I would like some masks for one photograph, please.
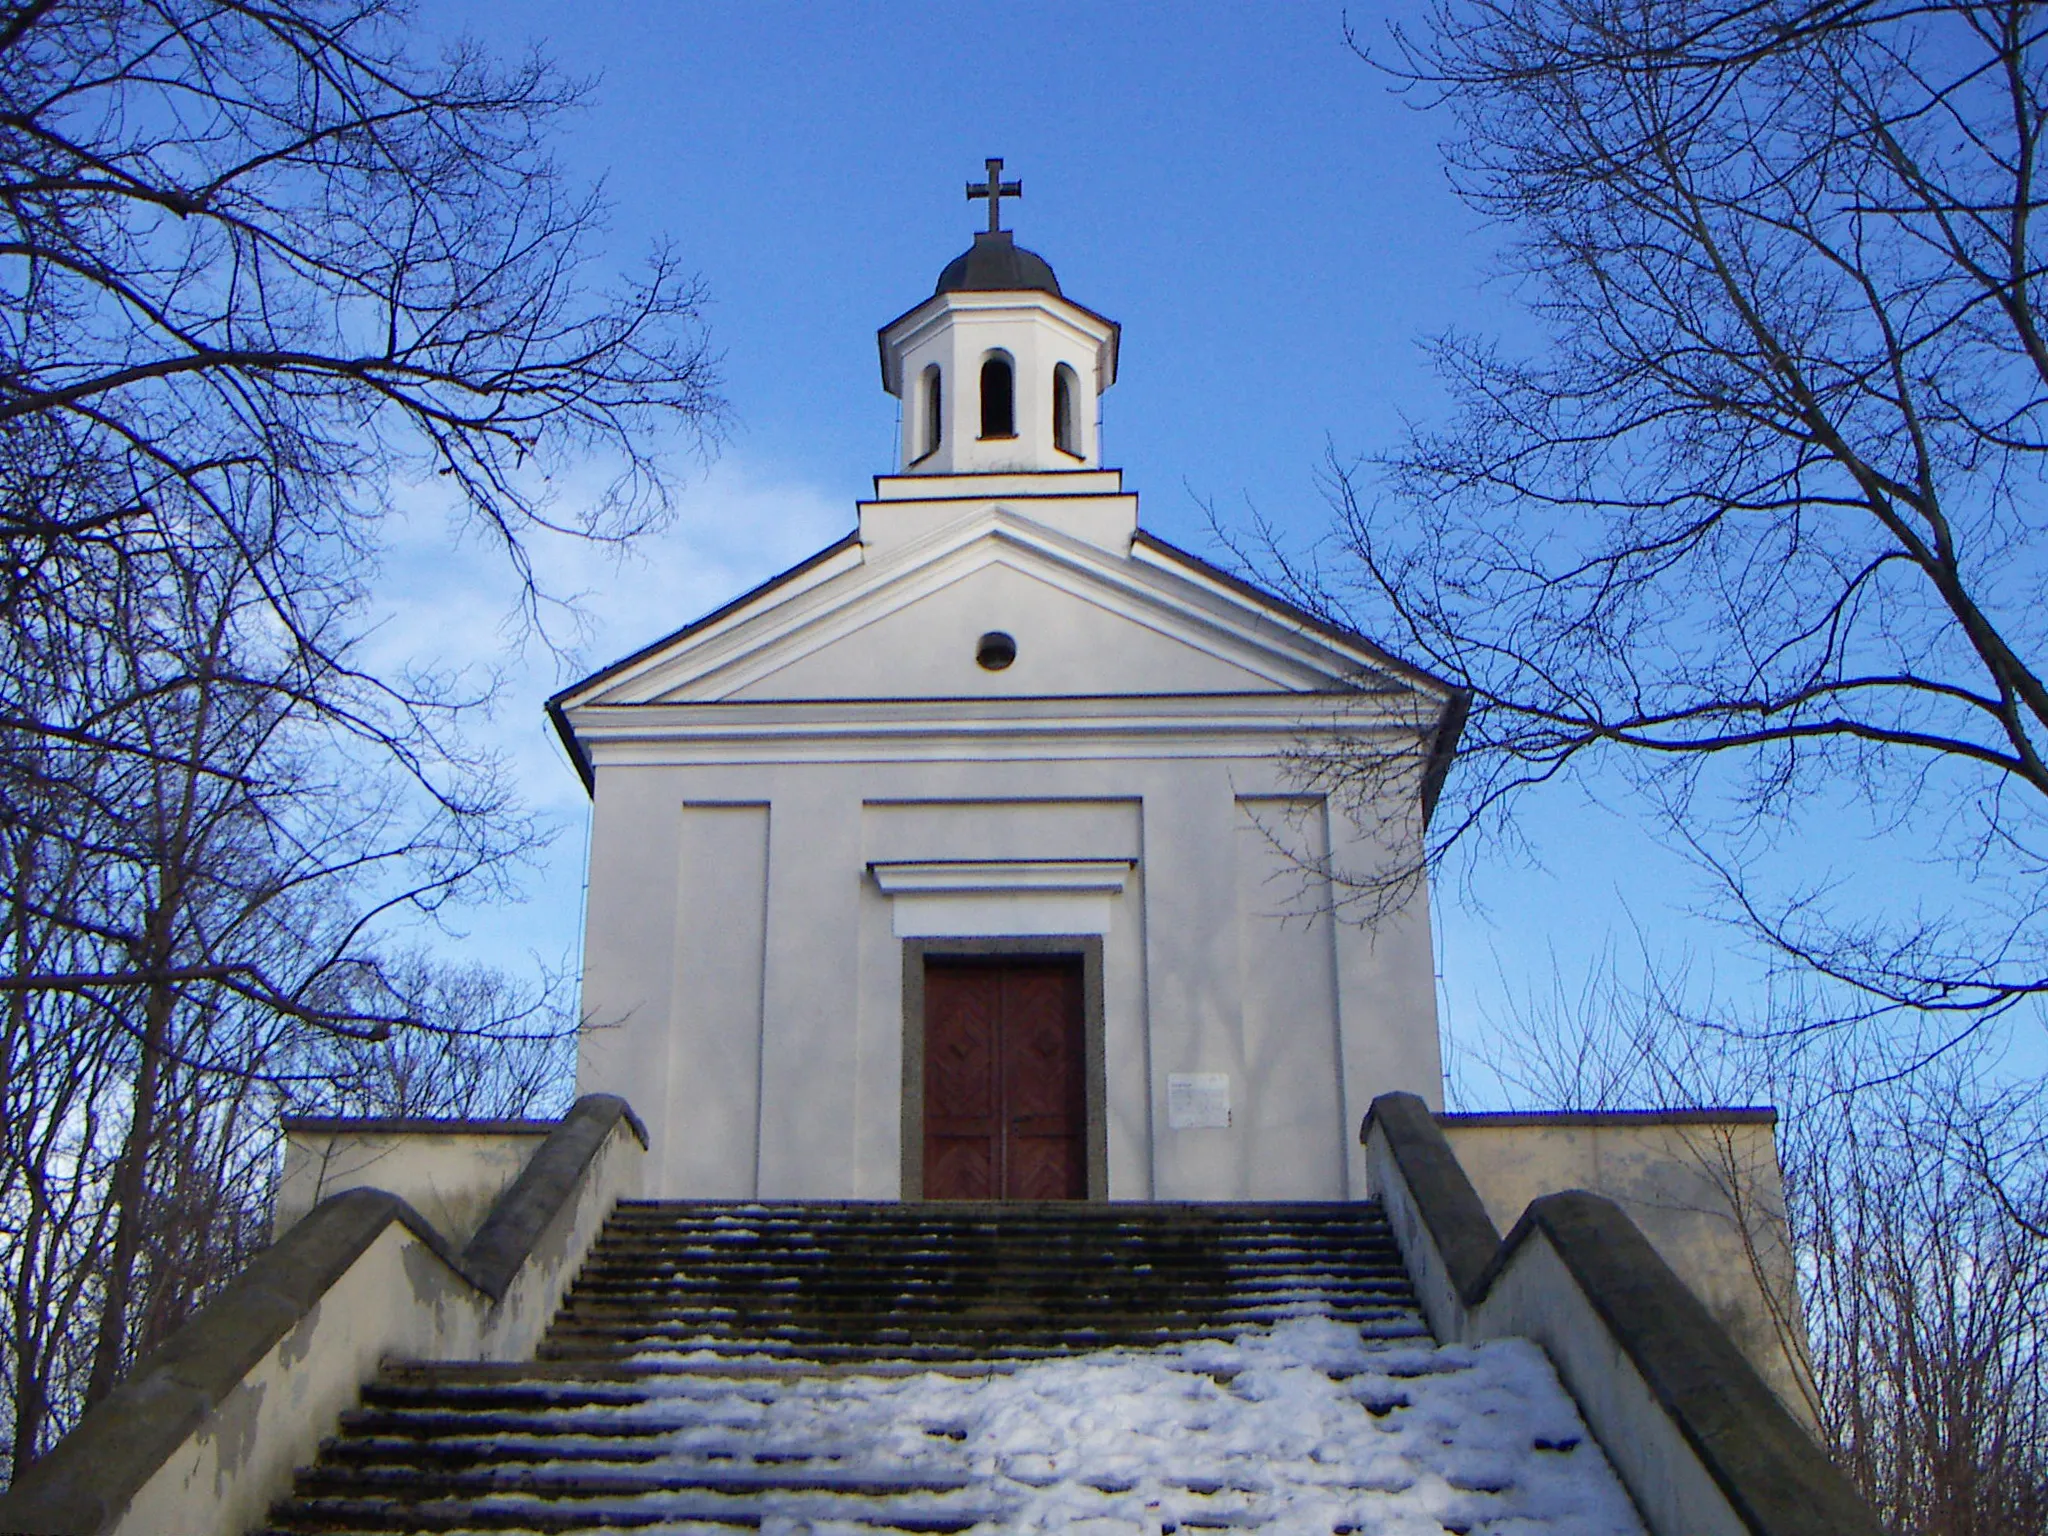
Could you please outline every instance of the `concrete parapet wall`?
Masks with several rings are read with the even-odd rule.
[[[39,1536],[219,1536],[255,1528],[387,1356],[511,1360],[530,1356],[600,1226],[619,1199],[639,1193],[645,1133],[622,1099],[591,1094],[541,1139],[460,1251],[407,1201],[388,1191],[359,1187],[330,1195],[290,1228],[191,1322],[138,1364],[125,1382],[0,1496],[0,1532]]]
[[[1386,1094],[1376,1100],[1361,1132],[1371,1190],[1382,1202],[1433,1331],[1446,1342],[1521,1336],[1541,1343],[1655,1536],[1880,1536],[1879,1521],[1701,1301],[1613,1198],[1583,1190],[1546,1193],[1528,1203],[1505,1241],[1437,1120],[1413,1094]]]
[[[1438,1114],[1437,1122],[1497,1229],[1509,1231],[1529,1204],[1548,1193],[1577,1188],[1612,1199],[1707,1308],[1789,1410],[1811,1427],[1816,1407],[1775,1142],[1774,1109],[1715,1110],[1536,1114]]]
[[[290,1118],[284,1122],[285,1154],[274,1205],[273,1238],[284,1234],[323,1200],[353,1188],[375,1188],[399,1196],[455,1246],[467,1243],[555,1126],[550,1120],[466,1121],[419,1119],[350,1119]]]

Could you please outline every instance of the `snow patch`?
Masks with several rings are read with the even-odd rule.
[[[673,1465],[758,1453],[928,1482],[913,1502],[926,1513],[963,1506],[982,1518],[976,1532],[1164,1532],[1213,1526],[1394,1536],[1568,1531],[1577,1536],[1642,1536],[1642,1523],[1538,1346],[1518,1339],[1467,1346],[1374,1342],[1333,1318],[1302,1318],[1236,1336],[1149,1349],[1112,1349],[1026,1362],[983,1374],[814,1375],[773,1384],[641,1378],[647,1399],[632,1406],[565,1409],[585,1434],[634,1418],[668,1432],[660,1454]],[[829,1534],[860,1529],[862,1498],[818,1491],[771,1496],[763,1528]],[[691,1499],[655,1494],[623,1502],[685,1522],[704,1516]]]

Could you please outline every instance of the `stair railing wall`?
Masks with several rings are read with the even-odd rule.
[[[595,1094],[580,1100],[549,1134],[460,1251],[404,1200],[384,1190],[358,1187],[326,1198],[266,1250],[214,1301],[135,1368],[126,1381],[0,1496],[0,1532],[28,1536],[234,1536],[258,1525],[387,1356],[513,1360],[529,1358],[603,1223],[619,1199],[639,1194],[646,1132],[623,1099]]]
[[[1880,1536],[1880,1522],[1706,1309],[1613,1200],[1577,1189],[1534,1199],[1504,1241],[1428,1107],[1414,1094],[1377,1097],[1361,1131],[1371,1192],[1383,1205],[1430,1327],[1444,1343],[1521,1337],[1541,1344],[1655,1536]]]

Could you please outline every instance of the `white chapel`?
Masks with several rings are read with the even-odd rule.
[[[935,291],[878,332],[882,387],[901,402],[900,454],[844,538],[726,606],[563,691],[550,710],[594,800],[578,1089],[629,1099],[650,1129],[647,1195],[728,1198],[1241,1200],[1363,1198],[1367,1185],[1357,1130],[1375,1095],[1404,1089],[1441,1104],[1427,888],[1361,922],[1342,915],[1329,875],[1411,860],[1459,726],[1464,700],[1441,681],[1144,531],[1136,497],[1099,455],[1100,412],[1119,371],[1119,325],[1065,295],[1049,264],[998,226],[1007,184],[991,163],[988,230],[940,273]],[[1303,782],[1300,749],[1347,742],[1412,761],[1407,800],[1358,817]]]

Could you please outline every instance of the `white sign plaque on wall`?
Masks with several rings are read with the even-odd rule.
[[[1231,1124],[1230,1079],[1226,1073],[1195,1073],[1191,1074],[1168,1074],[1168,1121],[1170,1129],[1228,1128]]]

